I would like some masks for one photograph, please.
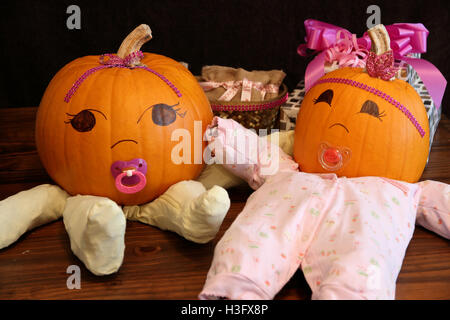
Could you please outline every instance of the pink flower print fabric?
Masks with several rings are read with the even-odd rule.
[[[247,129],[235,121],[214,117],[212,123],[208,128],[206,134],[210,143],[208,147],[214,151],[216,162],[224,165],[224,167],[235,175],[245,180],[255,190],[259,188],[264,182],[267,176],[271,176],[278,172],[298,172],[298,164],[288,155],[281,150],[277,145],[267,142],[264,136],[260,138],[255,132]]]
[[[259,176],[258,163],[251,164],[252,174],[240,173],[242,177],[259,182],[259,187],[249,198],[245,207],[216,246],[212,263],[203,290],[199,295],[199,299],[272,299],[300,267],[311,289],[313,299],[394,299],[396,281],[408,245],[413,234],[415,222],[445,237],[450,238],[450,188],[446,184],[430,181],[412,184],[377,177],[339,178],[333,174],[311,174],[299,172],[289,164],[294,161],[280,151],[279,156],[285,157],[283,166],[273,175]],[[222,133],[224,128],[238,126],[231,120],[215,119]],[[234,146],[227,143],[219,134],[218,139],[223,142],[227,153],[233,152]],[[235,173],[244,166],[228,166]]]

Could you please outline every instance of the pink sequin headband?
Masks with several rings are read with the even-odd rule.
[[[408,108],[403,105],[398,101],[385,93],[375,88],[369,86],[360,82],[348,79],[340,78],[326,78],[318,80],[315,84],[316,85],[324,83],[337,83],[349,85],[362,89],[371,93],[385,100],[401,111],[412,123],[418,131],[422,139],[425,135],[425,132],[417,120],[408,109]]]
[[[67,104],[85,79],[93,73],[102,69],[115,67],[120,68],[139,69],[143,69],[152,73],[158,77],[168,85],[175,93],[178,97],[182,97],[181,93],[176,86],[171,83],[166,77],[155,71],[149,68],[144,65],[137,65],[144,56],[141,51],[137,51],[130,54],[123,59],[114,54],[104,54],[100,56],[99,61],[101,65],[90,69],[81,75],[79,79],[75,82],[71,88],[67,93],[64,100]]]

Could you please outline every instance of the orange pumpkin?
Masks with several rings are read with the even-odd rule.
[[[53,180],[72,195],[78,194],[102,196],[110,198],[120,204],[141,204],[151,201],[177,182],[196,178],[203,168],[203,164],[186,163],[176,164],[171,160],[171,151],[180,141],[171,141],[171,134],[176,129],[187,129],[191,136],[191,155],[199,151],[194,149],[194,121],[201,121],[202,134],[213,118],[209,103],[203,91],[191,73],[179,63],[162,55],[144,53],[141,61],[135,61],[127,67],[121,66],[111,66],[98,69],[100,58],[103,62],[108,58],[115,60],[116,56],[86,56],[70,62],[56,74],[46,89],[38,110],[36,125],[36,144],[42,163]],[[149,26],[141,25],[132,32],[122,44],[117,56],[124,58],[139,49],[142,44],[151,38]]]
[[[417,182],[425,167],[429,150],[429,131],[427,115],[421,98],[409,84],[402,80],[395,80],[394,58],[390,46],[389,35],[383,25],[378,25],[368,30],[372,43],[371,51],[367,59],[366,70],[359,68],[342,68],[328,74],[321,78],[308,92],[303,101],[298,115],[295,133],[294,156],[302,171],[318,173],[333,172],[340,176],[354,177],[363,176],[380,176],[410,182]]]
[[[362,176],[380,176],[410,182],[418,181],[426,164],[429,147],[429,133],[427,115],[420,96],[409,84],[402,80],[386,81],[370,76],[360,68],[342,68],[327,74],[314,86],[308,91],[302,103],[297,119],[295,133],[294,157],[303,172],[318,173],[334,172],[339,176],[355,177]],[[408,110],[404,110],[392,104],[397,102]],[[341,163],[341,167],[332,165]]]

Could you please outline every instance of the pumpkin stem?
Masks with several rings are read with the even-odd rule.
[[[371,40],[371,51],[378,55],[381,55],[391,50],[390,45],[390,38],[386,29],[384,25],[383,24],[379,24],[369,29],[367,32]]]
[[[371,51],[368,56],[366,62],[366,71],[371,77],[380,78],[384,80],[395,80],[396,76],[398,77],[401,70],[395,66],[395,61],[393,53],[390,46],[390,37],[384,25],[380,24],[368,30],[367,32],[371,40]]]
[[[145,24],[142,24],[137,27],[123,40],[117,53],[117,57],[118,56],[123,59],[130,54],[139,50],[140,50],[143,45],[148,41],[152,39],[152,34],[151,30],[149,26]]]

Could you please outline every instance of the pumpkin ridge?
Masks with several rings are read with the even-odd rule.
[[[64,159],[64,163],[57,163],[58,169],[50,176],[60,185],[67,184],[66,190],[72,195],[74,195],[73,190],[74,190],[73,183],[73,176],[66,177],[69,171],[66,164],[70,162],[69,155],[66,149],[75,147],[70,143],[70,139],[68,134],[70,130],[74,130],[69,124],[65,124],[63,129],[64,133],[63,144],[62,144]],[[75,114],[82,110],[72,111],[70,104],[65,103],[63,99],[58,104],[64,105],[64,109],[63,114],[67,113],[71,113]],[[74,69],[79,70],[83,70],[83,68],[76,65],[74,65],[74,68],[67,71],[73,73]],[[62,87],[66,84],[61,82],[60,86]],[[63,91],[65,91],[63,88],[57,88]],[[74,162],[79,163],[78,159]],[[78,156],[79,152],[75,155]],[[60,180],[59,176],[62,175]],[[85,103],[81,104],[85,106]],[[60,168],[59,166],[64,166]],[[64,173],[59,173],[62,171]],[[60,97],[57,98],[60,99]]]
[[[112,77],[111,86],[110,84],[111,90],[109,95],[108,105],[110,116],[111,121],[109,125],[110,127],[108,131],[109,131],[109,141],[108,145],[111,146],[116,142],[113,138],[114,127],[113,129],[112,125],[113,123],[117,123],[113,120],[117,119],[117,116],[114,111],[114,107],[113,107],[116,102],[113,95],[117,92],[115,90],[119,77],[116,75],[123,70],[118,68],[114,68],[114,74]],[[112,151],[108,153],[109,157],[109,164],[112,164],[115,160],[113,156],[113,152]],[[126,161],[131,160],[129,159],[120,159]],[[108,178],[111,179],[111,177]]]
[[[37,125],[39,119],[47,119],[50,111],[50,108],[39,107],[37,113],[35,127],[35,138],[36,144],[40,144],[40,137],[45,134],[46,125],[40,126]],[[44,104],[48,101],[47,105],[48,104],[53,105],[60,91],[56,90],[47,92],[47,89],[40,102],[40,106]],[[48,161],[48,155],[45,153],[39,152],[40,148],[36,148],[40,157],[41,161],[45,165]],[[59,75],[60,78],[68,74],[69,70],[61,69],[55,77]],[[57,79],[53,78],[48,85],[54,87],[58,84]]]
[[[139,152],[137,153],[142,154],[143,152],[142,146],[143,142],[143,135],[142,131],[144,130],[137,130],[137,131],[139,135],[138,140],[140,144],[139,143],[138,149],[139,147]],[[134,87],[134,92],[140,92],[138,86],[139,81],[138,81],[136,77],[131,77],[130,80],[131,84],[132,82]],[[142,95],[139,95],[139,100],[140,108],[145,108],[145,106],[143,103],[143,99]],[[149,162],[147,162],[147,165],[149,166],[153,165]],[[138,126],[137,120],[135,125]],[[147,171],[150,172],[151,172],[151,170]],[[126,159],[124,160],[128,160],[130,159]],[[150,179],[152,178],[151,176]]]
[[[359,159],[357,159],[357,164],[354,175],[356,176],[360,176],[364,174],[362,167],[361,169],[361,165],[363,162],[363,158],[365,155],[363,151],[365,146],[363,143],[360,143],[358,152],[359,156]],[[364,73],[355,73],[354,76],[358,82],[366,84],[366,74]],[[369,125],[365,125],[364,127],[362,136],[361,141],[367,141],[367,137],[369,136]],[[375,100],[377,100],[375,96],[374,98],[370,93],[366,91],[362,91],[360,94],[364,95],[366,97],[367,96]],[[372,139],[376,139],[376,137],[372,137]],[[363,100],[367,100],[368,99],[364,98]]]
[[[128,73],[130,80],[133,84],[135,92],[141,92],[144,90],[140,87],[143,86],[143,81],[134,76],[130,73]],[[148,168],[147,177],[150,181],[150,179],[159,181],[163,180],[159,177],[155,177],[153,168],[154,164],[151,160],[146,160]],[[139,155],[144,153],[143,147],[144,139],[143,134],[144,129],[138,129],[137,131],[139,134]],[[142,95],[139,95],[138,99],[139,103],[138,111],[140,109],[140,113],[146,108],[148,104],[142,99],[144,99]],[[145,118],[144,121],[142,121],[138,124],[136,119],[135,124],[137,126],[146,126]],[[153,143],[150,142],[149,148],[153,151]],[[149,77],[155,75],[148,74]],[[157,133],[159,137],[162,133]],[[137,114],[136,116],[138,117],[141,115]],[[151,192],[155,192],[152,189]],[[134,123],[134,118],[133,121]]]
[[[82,94],[80,98],[82,102],[81,105],[79,102],[75,103],[83,108],[88,107],[87,102],[88,100],[92,99],[91,96],[94,93],[93,88],[97,87],[97,81],[99,81],[101,77],[106,75],[108,73],[104,72],[103,74],[99,74],[95,75],[96,77],[91,78],[89,82],[82,88],[84,94]],[[85,160],[82,152],[75,152],[75,163],[80,165],[82,172],[89,172],[90,162]],[[71,190],[76,189],[73,185],[77,178],[72,175],[70,178]],[[84,133],[75,133],[80,135],[80,143],[84,143],[83,139],[88,139]],[[90,193],[91,185],[87,185],[82,189],[86,190],[85,193],[86,194]],[[95,135],[98,130],[94,127],[95,131],[86,133],[90,135]],[[69,107],[73,108],[73,103],[68,103]],[[64,152],[67,158],[68,153],[65,149]],[[110,119],[111,118],[110,114],[107,114],[107,118]],[[65,163],[70,163],[68,159],[65,159]],[[98,107],[105,108],[105,106],[95,106]],[[65,147],[67,147],[67,143],[65,143]],[[78,146],[79,151],[81,146]],[[69,127],[68,130],[72,130]],[[94,137],[88,137],[92,139]],[[89,107],[94,107],[93,105]],[[78,111],[73,112],[74,113]]]

